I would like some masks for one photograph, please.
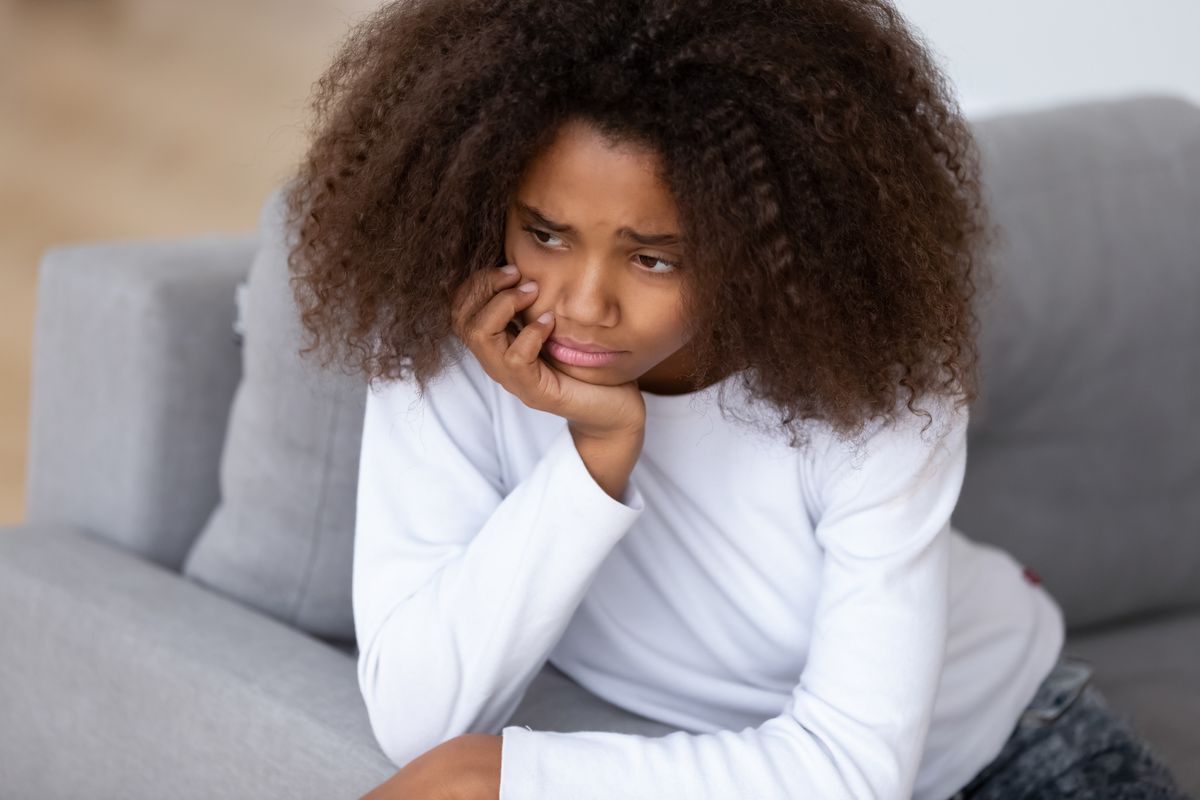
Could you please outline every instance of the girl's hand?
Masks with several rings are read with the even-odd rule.
[[[537,290],[521,292],[519,271],[509,275],[500,268],[481,270],[470,276],[456,291],[452,306],[453,327],[457,336],[474,354],[489,376],[531,408],[552,413],[567,419],[575,433],[598,439],[621,434],[640,433],[645,428],[645,404],[635,380],[615,386],[593,384],[571,377],[538,357],[554,326],[554,319],[532,322],[515,335],[509,328],[509,322],[537,298]]]
[[[468,733],[439,744],[407,764],[382,784],[364,796],[359,800],[494,800],[499,797],[502,749],[502,735]]]

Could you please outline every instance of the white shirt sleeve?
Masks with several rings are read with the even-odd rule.
[[[441,374],[420,399],[414,380],[386,382],[367,391],[357,493],[352,594],[358,648],[358,682],[376,738],[387,757],[400,767],[440,743],[468,731],[494,732],[508,719],[564,631],[601,563],[645,508],[640,492],[632,477],[620,503],[607,494],[590,475],[565,424],[534,469],[505,496],[488,392],[503,390],[476,363],[470,370],[460,362]]]
[[[640,798],[646,800],[792,800],[796,798],[906,800],[911,797],[943,667],[948,625],[950,517],[958,499],[965,472],[967,409],[953,410],[946,399],[923,404],[934,417],[923,438],[918,432],[928,418],[911,414],[897,425],[870,429],[861,466],[847,445],[829,440],[812,455],[811,472],[821,507],[815,535],[824,553],[820,589],[806,664],[782,713],[753,728],[702,734],[678,731],[659,737],[590,731],[566,732],[535,731],[517,725],[503,728],[500,800]]]

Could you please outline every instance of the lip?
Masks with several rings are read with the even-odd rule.
[[[563,336],[555,335],[548,337],[548,341],[552,341],[557,343],[564,347],[580,352],[591,353],[618,353],[623,351],[607,349],[597,345],[585,343]]]
[[[544,343],[543,350],[555,360],[565,364],[583,367],[597,367],[606,366],[617,360],[626,351],[613,351],[591,352],[579,350],[566,346],[556,339],[551,338]]]

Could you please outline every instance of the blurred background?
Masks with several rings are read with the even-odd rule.
[[[351,25],[380,4],[355,0],[0,0],[0,525],[23,521],[29,385],[37,264],[45,248],[63,243],[253,230],[261,204],[304,151],[310,90]],[[1166,90],[1200,101],[1200,51],[1191,40],[1200,28],[1200,4],[1190,0],[1151,0],[1135,4],[1107,0],[1043,3],[1027,0],[985,4],[946,0],[895,0],[898,7],[924,35],[952,81],[967,116],[1055,105],[1068,100]]]

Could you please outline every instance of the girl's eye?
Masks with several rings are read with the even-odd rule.
[[[529,232],[538,244],[544,245],[548,245],[549,243],[541,241],[538,237],[539,233],[554,238],[559,238],[551,234],[524,224],[523,229]]]
[[[656,256],[639,254],[637,258],[643,258],[669,265],[669,269],[660,271],[652,270],[647,270],[650,274],[658,276],[665,276],[675,272],[678,268],[678,264],[674,262]]]
[[[669,265],[670,268],[666,270],[656,270],[648,268],[644,270],[647,274],[655,276],[668,276],[675,272],[679,267],[678,263],[674,262],[655,256],[643,254],[638,254],[636,258],[643,259],[647,259]],[[539,235],[547,236],[553,239],[558,239],[555,235],[528,225],[523,225],[522,229],[529,232],[539,246],[548,247],[553,245],[548,242],[542,241]]]

